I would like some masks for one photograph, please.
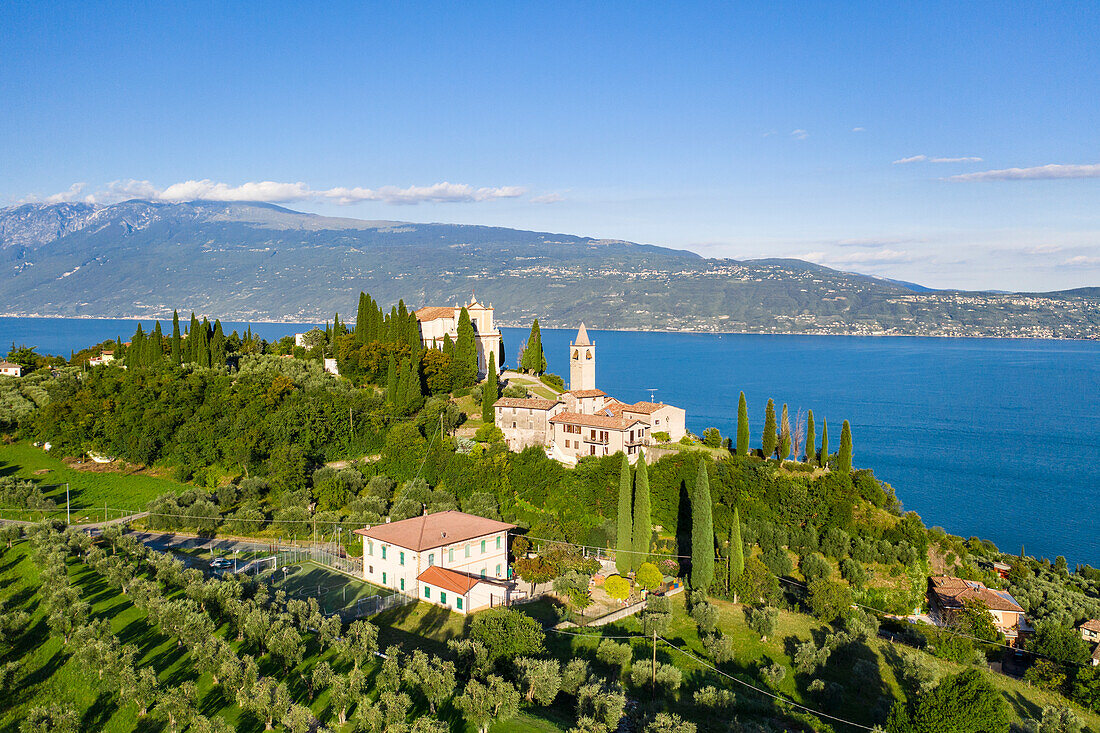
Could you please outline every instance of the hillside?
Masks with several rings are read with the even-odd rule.
[[[1100,295],[1097,290],[1018,294],[935,291],[915,285],[838,271],[797,260],[773,259],[753,260],[707,259],[691,252],[619,241],[482,226],[373,221],[324,217],[266,204],[199,202],[172,204],[136,200],[105,207],[82,204],[26,204],[0,210],[0,265],[10,274],[0,282],[4,315],[81,316],[164,316],[174,308],[236,320],[323,320],[348,303],[348,292],[369,291],[384,303],[404,297],[415,305],[455,302],[474,288],[497,307],[498,320],[505,325],[526,325],[536,315],[545,326],[571,326],[581,319],[597,328],[757,332],[1100,338]]]

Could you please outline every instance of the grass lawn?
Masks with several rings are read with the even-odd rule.
[[[178,482],[141,473],[134,474],[82,471],[68,467],[60,460],[24,441],[9,445],[0,445],[0,476],[12,476],[33,481],[43,487],[43,492],[61,508],[54,516],[65,517],[65,482],[69,483],[73,523],[102,521],[104,502],[112,509],[142,511],[149,501],[164,493],[180,493],[188,487]],[[120,515],[115,511],[110,517],[116,518]],[[41,514],[36,512],[34,518],[38,518]]]
[[[559,393],[536,377],[510,372],[507,378],[508,384],[516,384],[521,385],[527,388],[529,396],[547,399],[555,399],[559,397]]]

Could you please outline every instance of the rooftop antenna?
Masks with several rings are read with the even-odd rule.
[[[659,390],[657,389],[659,388],[645,388],[650,394],[650,402],[654,402],[654,393]]]

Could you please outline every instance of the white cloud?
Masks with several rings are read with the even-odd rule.
[[[1064,266],[1084,266],[1089,267],[1096,266],[1100,266],[1100,256],[1076,255],[1078,256],[1071,257],[1064,261]]]
[[[1065,179],[1100,178],[1100,164],[1051,164],[1047,165],[1025,168],[1014,168],[991,170],[952,176],[947,180],[958,181],[1015,180],[1044,180]]]
[[[794,139],[799,140],[803,140],[808,139],[809,135],[808,131],[801,129],[794,129],[790,134]]]
[[[831,266],[864,265],[897,264],[913,262],[914,257],[910,252],[886,247],[878,250],[870,251],[860,251],[837,254],[819,251],[806,253],[800,258],[819,264]]]
[[[532,203],[547,204],[557,203],[565,200],[562,194],[555,192],[550,193],[544,194],[531,197],[530,200]]]
[[[952,157],[931,157],[923,154],[919,154],[892,161],[894,165],[919,162],[942,163],[977,162],[983,161],[981,157],[974,156]]]
[[[857,126],[853,128],[852,127],[852,132],[865,132],[866,130],[867,129],[861,126]]]
[[[81,200],[91,203],[112,203],[135,198],[172,202],[192,201],[251,202],[284,203],[307,200],[327,200],[344,205],[367,201],[376,201],[398,205],[413,205],[423,203],[466,203],[518,197],[526,194],[526,189],[518,186],[485,187],[477,188],[468,184],[438,183],[427,186],[383,186],[378,188],[348,187],[314,190],[302,181],[293,183],[269,181],[247,182],[236,186],[207,179],[178,182],[160,190],[148,180],[130,179],[110,182],[103,190],[85,194],[86,184],[77,182],[67,190],[43,199],[37,196],[28,196],[24,201],[53,203]],[[548,194],[545,198],[558,194]]]

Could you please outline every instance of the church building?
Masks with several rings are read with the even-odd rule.
[[[665,433],[658,438],[676,441],[686,434],[686,413],[682,408],[655,402],[623,403],[596,387],[596,348],[582,322],[575,339],[569,345],[570,369],[570,389],[554,399],[528,398],[503,398],[494,403],[495,423],[502,431],[509,449],[517,452],[534,445],[543,446],[551,458],[571,465],[584,456],[606,456],[622,450],[633,463],[644,447],[658,441],[653,433]]]
[[[496,366],[499,372],[503,360],[501,352],[502,339],[500,331],[494,324],[494,309],[492,305],[483,305],[476,300],[474,294],[464,306],[428,306],[418,309],[415,313],[419,322],[423,346],[442,350],[445,338],[448,334],[452,341],[457,341],[459,320],[462,308],[466,308],[474,328],[477,351],[479,380],[488,374],[488,356],[495,353]]]

